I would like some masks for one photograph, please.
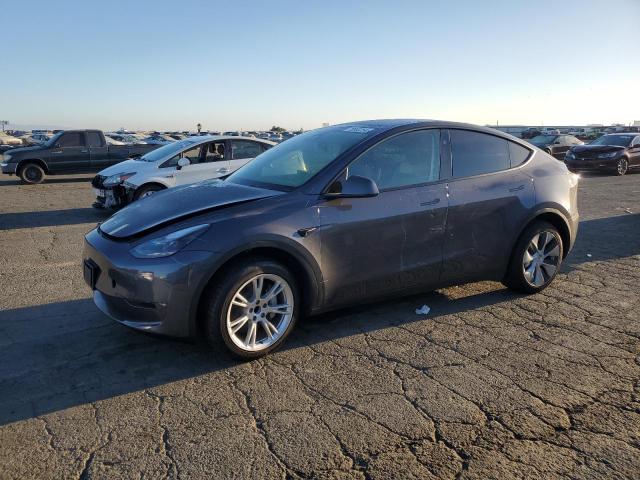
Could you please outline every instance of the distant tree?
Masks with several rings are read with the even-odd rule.
[[[274,124],[270,130],[270,131],[278,133],[281,133],[286,131],[286,129],[282,127],[276,126]]]

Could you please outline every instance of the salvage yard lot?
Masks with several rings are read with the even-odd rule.
[[[0,179],[0,478],[228,478],[232,477],[405,478],[477,478],[498,477],[637,478],[640,463],[640,174],[621,177],[595,176],[582,179],[580,189],[581,224],[576,246],[555,282],[541,294],[527,297],[510,293],[497,283],[478,283],[325,315],[300,322],[283,350],[252,363],[239,363],[197,344],[153,337],[126,329],[105,317],[94,307],[79,269],[83,235],[107,215],[90,207],[93,200],[88,177],[57,177],[37,186],[24,186],[8,176]],[[413,311],[425,303],[432,308],[428,316],[418,316]]]

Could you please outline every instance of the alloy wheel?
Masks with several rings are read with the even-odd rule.
[[[617,170],[618,175],[624,175],[626,172],[628,168],[628,163],[626,159],[622,158],[618,161]]]
[[[526,249],[523,256],[522,265],[526,281],[533,287],[541,287],[550,281],[554,276],[558,268],[560,260],[560,245],[558,240],[552,232],[548,231],[542,231],[533,236]]]
[[[250,279],[237,289],[227,309],[226,320],[227,333],[234,344],[239,348],[248,352],[255,352],[268,348],[280,339],[287,330],[293,317],[294,305],[294,298],[291,287],[282,277],[274,274],[259,274]]]

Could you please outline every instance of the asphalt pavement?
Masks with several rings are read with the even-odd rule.
[[[413,478],[639,478],[640,464],[640,174],[623,176],[591,176],[580,180],[581,225],[577,243],[554,284],[539,295],[519,296],[492,282],[475,283],[388,302],[353,308],[301,321],[281,352],[244,364],[198,344],[144,335],[112,322],[93,305],[80,268],[83,235],[108,215],[90,208],[93,200],[88,176],[55,177],[37,186],[24,186],[11,177],[0,178],[0,478],[260,478],[408,479]],[[428,315],[415,315],[415,309],[425,304],[432,308]]]

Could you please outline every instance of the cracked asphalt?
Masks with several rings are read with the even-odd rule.
[[[157,338],[132,331],[107,319],[93,305],[80,268],[82,237],[105,215],[90,208],[92,198],[87,176],[55,178],[40,186],[22,186],[8,176],[0,181],[0,478],[335,478],[340,479],[483,478],[640,478],[640,174],[622,177],[594,176],[581,179],[580,196],[581,224],[577,244],[554,284],[540,295],[517,296],[496,283],[477,283],[338,312],[300,322],[283,350],[252,363],[238,363],[199,344]],[[418,316],[413,311],[425,303],[432,308],[428,316]]]

